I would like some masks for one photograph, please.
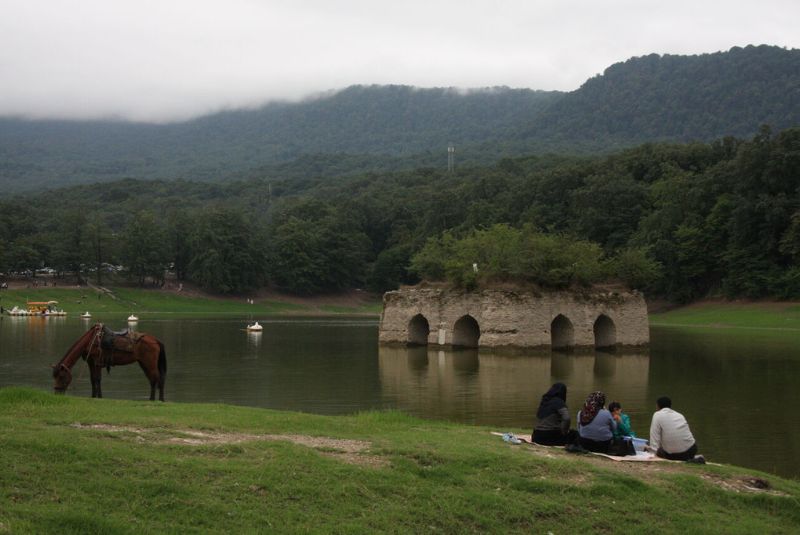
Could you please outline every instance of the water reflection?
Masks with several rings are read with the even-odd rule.
[[[422,347],[406,348],[381,346],[378,357],[382,394],[388,402],[415,415],[497,425],[518,425],[522,422],[533,421],[533,413],[541,395],[554,382],[565,382],[569,388],[568,404],[572,407],[579,407],[588,392],[604,389],[610,398],[618,399],[628,406],[641,406],[645,401],[649,371],[649,356],[645,354],[615,354],[611,353],[579,354],[564,353],[517,355],[481,353],[477,350],[447,351]]]
[[[247,337],[248,343],[251,347],[255,348],[259,348],[261,346],[261,342],[263,334],[263,332],[259,331],[247,331]]]
[[[398,408],[418,416],[486,424],[500,430],[531,427],[541,394],[556,380],[568,385],[568,408],[574,416],[589,392],[603,389],[609,401],[621,401],[637,433],[647,435],[656,397],[669,394],[676,409],[685,414],[704,454],[715,461],[739,464],[795,477],[800,476],[800,431],[779,417],[800,405],[800,390],[796,385],[800,370],[800,336],[794,331],[652,329],[650,354],[555,352],[508,355],[483,353],[476,350],[442,351],[425,347],[407,348],[378,347],[376,320],[360,318],[263,318],[264,331],[254,336],[243,332],[245,318],[160,318],[153,315],[136,327],[161,339],[166,347],[169,373],[166,384],[167,402],[217,402],[336,415],[380,408]],[[23,385],[52,390],[51,366],[90,325],[99,320],[118,330],[125,326],[126,317],[98,316],[88,323],[76,317],[58,318],[1,317],[0,322],[0,386]],[[121,399],[147,399],[150,389],[138,366],[121,366],[103,375],[104,396]],[[78,363],[68,395],[88,397],[91,391],[85,363]]]

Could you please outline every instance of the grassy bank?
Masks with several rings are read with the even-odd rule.
[[[682,463],[615,463],[606,459],[568,454],[562,450],[507,444],[484,428],[417,420],[396,412],[330,417],[231,406],[117,401],[62,397],[26,389],[0,389],[0,493],[0,532],[14,533],[357,532],[475,532],[576,533],[605,532],[648,533],[789,533],[800,528],[800,483],[732,467],[687,465]],[[768,489],[755,489],[757,480],[768,484]]]
[[[93,313],[136,314],[149,313],[186,315],[196,314],[211,315],[341,314],[380,315],[382,306],[378,296],[360,301],[312,298],[304,299],[289,296],[257,299],[251,306],[244,298],[225,298],[200,295],[183,295],[175,292],[125,287],[111,287],[112,295],[90,288],[65,288],[41,287],[0,291],[0,304],[8,310],[14,306],[25,307],[27,301],[59,301],[58,307],[76,315],[88,310]],[[651,325],[722,328],[800,330],[800,303],[734,303],[702,302],[664,312],[650,314]]]
[[[256,299],[253,305],[248,304],[244,298],[217,298],[205,296],[187,295],[156,290],[121,287],[111,288],[111,295],[91,288],[63,288],[41,287],[11,290],[0,292],[0,304],[7,309],[17,306],[24,308],[27,301],[58,301],[57,307],[76,315],[88,310],[94,314],[101,313],[127,314],[134,313],[197,314],[234,315],[257,314],[265,315],[278,314],[316,314],[320,313],[359,314],[380,314],[381,304],[375,301],[350,306],[311,302],[305,303],[301,300]]]
[[[652,325],[724,328],[800,330],[800,304],[796,303],[706,303],[693,304],[669,311],[650,315],[650,321]]]

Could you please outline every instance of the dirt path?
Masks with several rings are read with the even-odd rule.
[[[294,434],[258,434],[213,432],[182,429],[147,428],[128,426],[117,426],[105,424],[86,424],[76,423],[69,426],[76,429],[109,432],[129,437],[134,441],[190,446],[236,444],[257,441],[284,441],[310,448],[316,450],[322,455],[336,459],[346,463],[377,468],[388,466],[389,461],[379,456],[370,454],[369,451],[372,446],[370,442],[357,440]]]

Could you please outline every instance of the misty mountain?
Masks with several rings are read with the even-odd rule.
[[[672,141],[709,140],[725,136],[750,137],[761,124],[768,124],[777,130],[800,125],[800,51],[762,45],[733,48],[727,52],[689,56],[651,54],[612,65],[602,74],[590,79],[576,91],[567,94],[538,115],[536,121],[526,133],[526,137],[540,140],[554,146],[571,143],[587,144],[604,150],[614,145],[626,145],[646,141],[668,140]]]
[[[451,89],[419,89],[406,86],[354,86],[335,93],[295,103],[273,103],[256,110],[226,111],[181,123],[161,125],[102,121],[29,121],[17,119],[0,119],[0,187],[6,190],[24,190],[122,178],[188,178],[204,180],[220,180],[264,167],[276,173],[286,169],[286,164],[300,158],[301,172],[305,169],[307,161],[344,161],[343,168],[360,171],[425,165],[427,153],[445,154],[450,141],[460,146],[499,142],[512,137],[561,94],[523,89],[495,88],[463,92]]]
[[[466,91],[447,89],[419,89],[406,86],[356,86],[296,103],[272,103],[258,109],[221,112],[181,123],[162,125],[105,121],[32,121],[0,118],[0,188],[5,193],[124,178],[222,180],[253,177],[320,177],[446,165],[447,143],[455,143],[458,164],[487,164],[502,157],[549,152],[578,153],[602,152],[647,141],[666,140],[709,140],[729,135],[749,138],[764,123],[779,129],[800,125],[800,50],[750,46],[700,56],[651,55],[616,64],[570,93],[501,88]]]

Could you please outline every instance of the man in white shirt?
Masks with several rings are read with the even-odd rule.
[[[664,396],[657,400],[657,412],[653,414],[650,430],[650,446],[656,450],[656,456],[672,460],[704,462],[701,455],[695,459],[698,448],[685,417],[681,414],[671,409],[671,398]]]

